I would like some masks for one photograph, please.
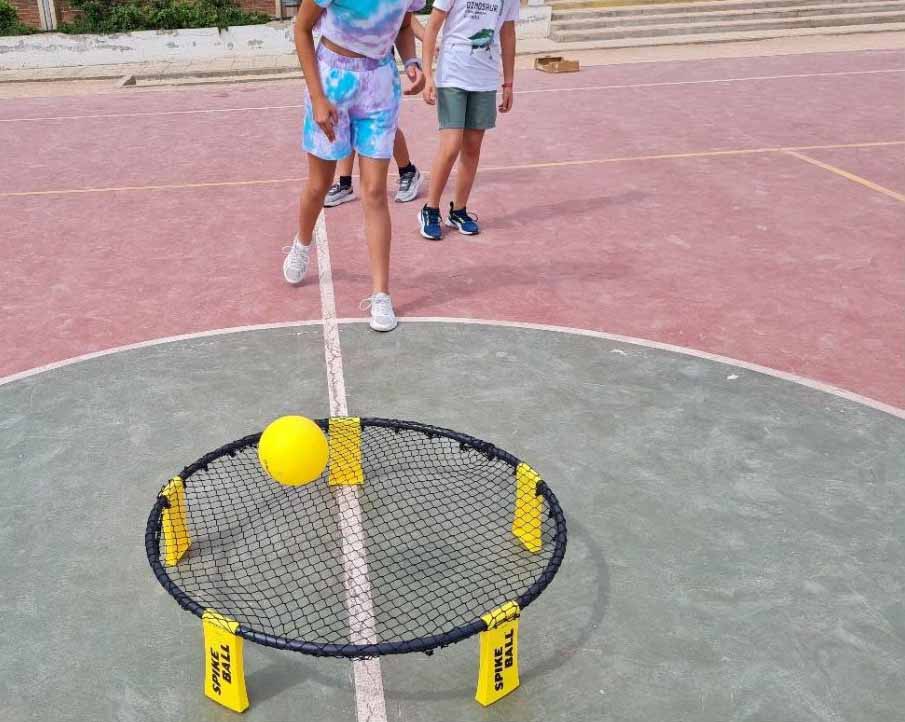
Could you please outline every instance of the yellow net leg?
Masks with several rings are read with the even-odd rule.
[[[184,483],[180,477],[175,477],[170,480],[161,493],[169,503],[169,507],[163,509],[161,527],[165,550],[164,555],[164,566],[175,566],[188,549],[191,543],[186,520],[186,513]]]
[[[492,704],[516,689],[519,685],[518,660],[518,618],[520,611],[519,605],[513,601],[506,604],[481,617],[488,624],[488,629],[479,635],[479,645],[480,655],[476,701],[485,706]]]
[[[336,417],[329,420],[329,473],[328,484],[332,486],[355,485],[363,484],[364,478],[361,460],[361,426],[360,419],[356,417]]]
[[[528,551],[535,553],[540,552],[542,548],[542,538],[541,534],[542,524],[542,498],[536,494],[537,485],[541,480],[540,476],[528,465],[520,462],[516,471],[516,494],[515,509],[512,532],[521,542]]]
[[[233,633],[238,627],[238,623],[213,611],[207,610],[202,617],[203,622],[205,657],[205,695],[211,699],[236,712],[242,712],[249,707],[244,674],[243,645],[244,640]]]

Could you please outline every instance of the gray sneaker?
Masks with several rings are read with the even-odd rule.
[[[339,183],[335,183],[329,190],[324,201],[324,207],[334,207],[350,201],[354,200],[354,192],[351,186],[343,186]]]
[[[419,171],[416,167],[413,171],[404,173],[399,177],[399,185],[397,193],[395,197],[395,201],[401,203],[413,201],[417,198],[422,184],[423,178]]]

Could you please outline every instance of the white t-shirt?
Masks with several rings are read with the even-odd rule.
[[[443,29],[441,50],[436,73],[436,86],[441,87],[454,87],[472,91],[495,91],[501,83],[501,55],[499,32],[504,22],[518,20],[520,0],[434,0],[433,7],[448,13]]]

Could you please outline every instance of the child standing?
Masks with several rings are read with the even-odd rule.
[[[495,126],[497,106],[496,95],[502,65],[502,96],[498,111],[505,113],[512,109],[515,48],[515,23],[519,10],[519,0],[434,0],[423,43],[423,58],[426,81],[424,99],[430,105],[437,104],[440,127],[440,144],[433,163],[428,201],[418,214],[421,235],[430,240],[442,239],[440,199],[454,164],[459,160],[455,189],[446,223],[466,235],[476,235],[480,229],[475,219],[467,213],[466,206],[476,175],[485,131]],[[432,60],[439,30],[445,26],[436,74],[432,70]]]
[[[308,158],[308,178],[299,203],[299,231],[283,263],[283,277],[291,284],[301,283],[307,270],[314,227],[335,173],[336,162],[357,150],[359,157],[362,196],[373,293],[366,301],[370,307],[370,327],[377,331],[390,331],[398,325],[389,295],[390,219],[386,190],[388,164],[392,156],[402,91],[392,49],[394,42],[405,62],[406,75],[411,83],[405,94],[416,94],[423,88],[424,78],[415,54],[415,40],[410,25],[412,11],[422,8],[425,0],[303,0],[295,24],[295,44],[308,89],[302,143]],[[320,22],[321,40],[316,50],[312,30]]]

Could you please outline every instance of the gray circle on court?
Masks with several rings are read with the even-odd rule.
[[[892,416],[807,387],[712,361],[600,338],[504,327],[417,323],[380,337],[357,323],[340,328],[350,412],[431,422],[492,441],[533,464],[556,491],[570,522],[570,547],[555,582],[524,615],[521,628],[522,688],[486,711],[473,701],[477,657],[474,639],[435,654],[386,658],[382,663],[389,720],[714,720],[898,720],[905,702],[905,422]],[[0,386],[0,606],[7,652],[0,657],[4,720],[224,720],[233,716],[202,695],[200,622],[182,611],[154,580],[143,554],[143,525],[160,483],[190,460],[287,412],[328,415],[321,328],[314,326],[254,331],[187,340],[92,359]],[[347,662],[307,658],[246,645],[250,707],[244,718],[265,720],[353,720],[355,707]]]

